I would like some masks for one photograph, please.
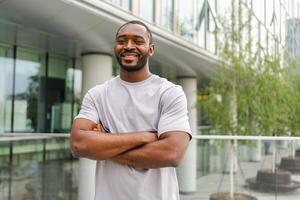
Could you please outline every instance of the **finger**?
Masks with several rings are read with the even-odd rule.
[[[106,132],[102,124],[99,124],[99,128],[101,131],[102,132]]]

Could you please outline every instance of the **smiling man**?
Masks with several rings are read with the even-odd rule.
[[[73,155],[97,160],[95,198],[97,200],[179,200],[179,193],[175,169],[182,159],[191,137],[191,133],[188,118],[186,97],[181,87],[170,82],[165,79],[153,74],[149,70],[149,59],[154,53],[154,46],[149,28],[143,23],[139,21],[131,21],[122,25],[116,33],[115,54],[120,67],[120,75],[101,85],[96,86],[88,91],[83,100],[80,112],[73,122],[71,133],[71,146]]]

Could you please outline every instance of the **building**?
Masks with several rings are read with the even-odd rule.
[[[77,114],[82,96],[90,87],[103,82],[118,74],[118,67],[114,58],[113,46],[116,29],[123,23],[129,20],[137,19],[142,20],[148,24],[153,33],[156,49],[156,53],[150,63],[151,71],[172,81],[182,85],[187,95],[190,108],[190,118],[193,132],[196,134],[201,115],[193,106],[196,101],[197,87],[200,88],[208,82],[213,72],[218,68],[217,29],[219,22],[218,16],[226,16],[232,12],[232,7],[239,6],[252,13],[252,35],[254,43],[258,43],[271,53],[275,48],[275,44],[284,48],[286,39],[285,32],[285,23],[288,18],[299,18],[300,3],[296,0],[229,0],[222,2],[215,0],[150,0],[146,1],[136,0],[18,0],[0,0],[0,133],[68,133],[74,116]],[[187,192],[195,190],[196,164],[196,143],[190,146],[184,163],[178,170],[181,190]],[[87,194],[83,186],[81,194]]]
[[[299,59],[300,59],[300,20],[299,18],[295,18],[293,19],[289,19],[287,22],[287,42],[288,56],[289,54],[292,58]]]

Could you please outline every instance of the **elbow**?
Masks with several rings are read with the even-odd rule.
[[[169,162],[172,167],[178,167],[180,164],[182,159],[182,155],[181,157],[177,152],[172,152],[174,153],[171,153],[169,158]]]
[[[83,139],[84,138],[80,137],[80,133],[77,132],[79,131],[72,131],[71,134],[71,138],[70,142],[71,152],[74,158],[75,157],[84,157],[86,150],[87,150],[86,147],[85,142],[84,144]]]

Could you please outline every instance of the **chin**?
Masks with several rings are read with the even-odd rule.
[[[134,65],[130,66],[126,65],[121,65],[121,68],[126,71],[129,72],[134,72],[139,71],[144,68],[144,66],[140,67],[142,66]]]

